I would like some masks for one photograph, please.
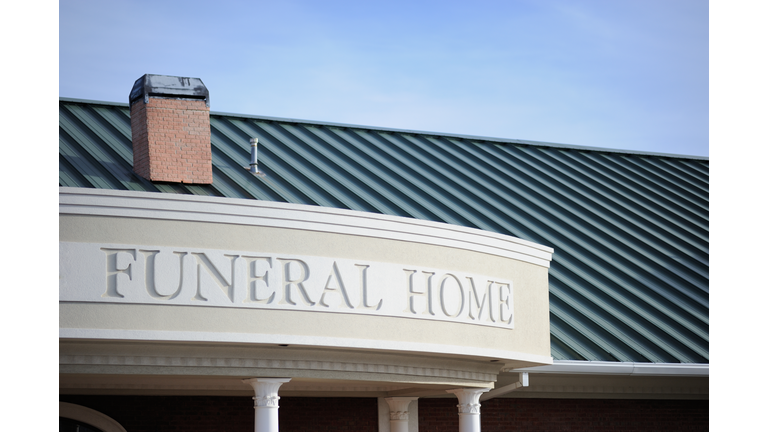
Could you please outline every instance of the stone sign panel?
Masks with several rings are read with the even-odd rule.
[[[448,321],[510,329],[514,327],[513,281],[446,269],[424,268],[398,263],[358,261],[352,259],[177,247],[61,242],[59,254],[60,284],[60,301],[182,305],[193,306],[249,308],[361,314]]]

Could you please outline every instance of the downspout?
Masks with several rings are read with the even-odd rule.
[[[480,402],[504,395],[520,388],[529,386],[529,377],[527,372],[520,372],[519,375],[519,380],[516,382],[485,393],[481,395],[479,400]]]

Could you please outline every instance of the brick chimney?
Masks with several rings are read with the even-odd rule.
[[[209,108],[210,106],[208,90],[199,78],[180,77],[146,74],[135,82],[129,98],[134,163],[133,168],[135,173],[151,181],[203,184],[212,184],[212,169]]]

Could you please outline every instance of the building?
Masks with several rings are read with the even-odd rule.
[[[209,93],[199,79],[145,75],[131,88],[129,104],[60,99],[60,415],[63,423],[106,430],[252,430],[268,430],[282,430],[428,431],[589,430],[704,430],[708,421],[708,159],[454,135],[209,112]]]

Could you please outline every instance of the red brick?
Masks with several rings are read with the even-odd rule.
[[[498,398],[483,402],[481,408],[481,424],[483,432],[531,431],[624,431],[630,432],[651,431],[708,431],[708,400],[606,400],[584,399],[528,399]],[[249,397],[181,396],[110,396],[60,395],[60,400],[92,408],[113,418],[131,432],[155,431],[208,431],[253,432],[254,417],[253,400]],[[280,397],[279,419],[281,432],[326,431],[345,431],[374,432],[378,430],[377,400],[373,398],[320,398]],[[419,431],[424,432],[458,431],[457,400],[449,398],[420,398],[419,403]]]
[[[139,175],[153,181],[160,181],[205,184],[212,184],[212,164],[210,142],[210,129],[209,110],[204,101],[150,97],[147,105],[141,100],[134,102],[131,108],[131,120],[134,154],[134,171]],[[195,155],[191,158],[180,156],[185,154]]]

